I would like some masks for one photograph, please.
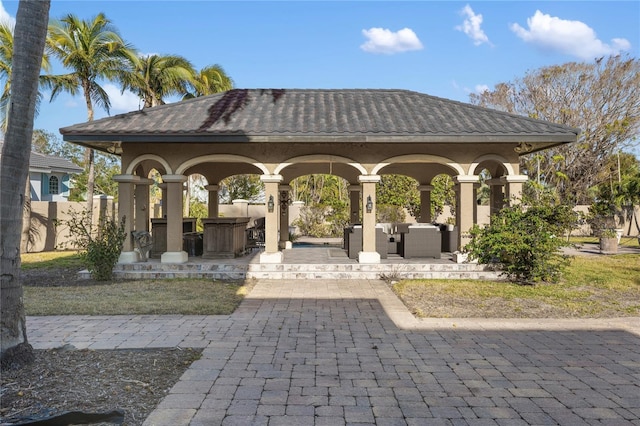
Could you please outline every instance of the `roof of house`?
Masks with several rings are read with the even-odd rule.
[[[80,173],[84,170],[72,162],[64,158],[43,154],[32,151],[30,152],[29,165],[30,171],[49,173],[53,172],[72,173]],[[0,141],[0,152],[2,149],[3,142]]]
[[[100,141],[226,141],[233,140],[267,142],[290,141],[342,141],[387,142],[391,141],[416,142],[503,142],[525,141],[561,143],[576,141],[578,129],[406,90],[379,90],[357,89],[340,90],[308,89],[235,89],[230,91],[142,110],[66,127],[59,129],[65,140],[92,145]]]

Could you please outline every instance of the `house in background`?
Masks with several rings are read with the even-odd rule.
[[[30,153],[29,170],[31,201],[47,201],[62,202],[67,201],[72,187],[72,182],[71,175],[81,173],[83,169],[77,166],[69,160],[59,157],[33,152]],[[3,145],[0,141],[0,151]]]

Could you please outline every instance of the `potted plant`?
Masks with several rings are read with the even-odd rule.
[[[601,231],[600,236],[600,249],[601,253],[609,254],[613,253],[617,253],[618,249],[618,238],[616,230],[611,228],[608,228]]]

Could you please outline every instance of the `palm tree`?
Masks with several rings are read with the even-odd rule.
[[[200,70],[195,76],[195,80],[192,86],[192,90],[184,95],[183,99],[188,99],[212,94],[230,90],[233,88],[233,80],[227,75],[222,67],[218,65],[211,65]]]
[[[24,186],[28,172],[29,157],[38,88],[38,81],[47,32],[47,28],[50,0],[21,0],[18,7],[15,30],[15,49],[12,56],[12,68],[14,76],[20,76],[12,82],[13,96],[0,166],[0,242],[0,268],[3,272],[0,276],[0,296],[2,307],[0,311],[0,364],[3,369],[12,365],[21,365],[33,361],[33,348],[28,344],[24,306],[22,301],[23,291],[20,274],[20,246],[22,211],[23,206],[22,198]]]
[[[73,70],[69,73],[58,77],[50,83],[52,101],[62,90],[74,95],[81,91],[85,100],[89,122],[94,119],[94,105],[104,108],[109,113],[110,101],[106,92],[100,84],[100,79],[119,80],[122,74],[128,72],[128,65],[135,54],[134,49],[124,41],[109,20],[101,12],[90,21],[81,20],[71,13],[58,21],[53,21],[49,28],[48,48],[52,55],[60,59],[64,67]],[[95,176],[94,165],[94,150],[88,147],[85,152],[85,165],[88,169],[87,192],[87,211],[93,213],[93,197]]]
[[[5,133],[7,129],[8,109],[10,104],[11,94],[12,70],[14,42],[14,30],[13,26],[6,23],[0,23],[0,78],[4,83],[0,97],[0,130]],[[42,69],[46,71],[50,71],[50,64],[48,60],[48,55],[44,54],[42,61]],[[36,114],[37,116],[38,106],[42,97],[40,92],[38,92],[36,104]],[[42,85],[49,77],[44,75],[39,78]]]
[[[188,86],[194,84],[194,69],[190,62],[181,56],[173,55],[150,55],[146,56],[139,56],[132,58],[131,72],[121,75],[122,90],[130,90],[137,94],[144,103],[145,108],[164,104],[164,98],[171,95],[185,93]]]

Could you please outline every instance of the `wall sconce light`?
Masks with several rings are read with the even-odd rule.
[[[366,206],[366,211],[367,213],[371,213],[373,209],[373,205],[372,201],[371,196],[369,196],[367,197]]]
[[[273,195],[270,195],[267,204],[268,212],[272,213],[274,210],[274,199]]]

